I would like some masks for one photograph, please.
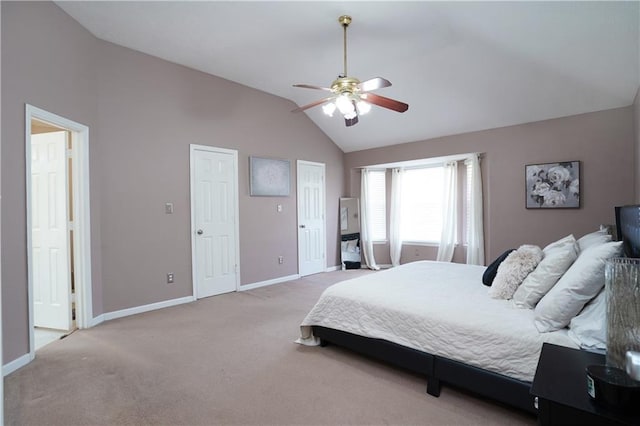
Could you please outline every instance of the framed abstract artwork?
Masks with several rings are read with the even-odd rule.
[[[290,196],[290,160],[273,159],[257,157],[250,157],[250,196]]]
[[[525,168],[526,190],[526,209],[533,209],[580,208],[580,161],[570,161],[568,162],[561,162],[526,165]]]

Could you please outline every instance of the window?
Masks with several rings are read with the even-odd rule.
[[[444,169],[441,165],[431,167],[405,170],[402,182],[402,205],[400,231],[402,240],[408,242],[439,242],[442,230],[442,219],[444,180]]]
[[[372,241],[383,241],[387,239],[386,232],[386,170],[373,170],[369,172],[368,188],[370,212],[369,213],[369,219],[371,226],[370,232]]]
[[[446,170],[445,162],[457,161],[456,195],[455,244],[468,244],[471,240],[469,234],[472,228],[474,197],[474,176],[472,163],[461,155],[378,165],[373,167],[385,167],[387,171],[397,167],[404,167],[400,185],[401,211],[397,214],[400,237],[404,243],[417,243],[440,244],[443,230],[443,221],[446,216],[445,191]],[[386,241],[388,237],[386,220],[388,216],[386,194],[386,173],[384,169],[373,170],[369,169],[368,190],[370,197],[369,206],[371,210],[369,214],[371,241]]]

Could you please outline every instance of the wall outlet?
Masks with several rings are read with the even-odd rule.
[[[174,210],[174,206],[173,203],[169,202],[165,203],[165,214],[173,214]]]
[[[283,256],[278,256],[278,262],[279,264],[283,264],[284,263],[284,259]]]
[[[174,273],[167,273],[167,283],[169,284],[174,283]]]
[[[282,204],[277,204],[277,212],[281,212],[283,211],[283,207]]]

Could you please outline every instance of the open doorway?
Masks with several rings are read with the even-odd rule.
[[[88,170],[88,127],[79,124],[31,106],[27,104],[26,113],[27,222],[29,301],[30,354],[32,359],[37,349],[72,332],[77,328],[91,327],[92,313],[91,296]]]
[[[32,271],[34,326],[34,338],[35,350],[75,330],[75,294],[74,271],[73,229],[73,192],[69,186],[72,181],[73,165],[71,155],[73,142],[70,131],[33,118],[31,122],[31,251]]]

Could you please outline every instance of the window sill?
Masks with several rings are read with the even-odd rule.
[[[417,246],[438,247],[439,246],[439,242],[433,241],[403,241],[402,243],[403,247],[404,245]]]
[[[425,241],[403,241],[401,245],[417,246],[438,247],[440,243],[439,242]],[[380,240],[371,242],[375,245],[385,245],[391,243],[387,240]],[[461,246],[463,247],[467,247],[467,243],[455,243],[455,247]]]
[[[427,241],[403,241],[402,244],[404,245],[417,246],[438,247],[440,243],[439,242]],[[455,247],[459,247],[460,246],[465,247],[468,245],[465,243],[455,243]]]

